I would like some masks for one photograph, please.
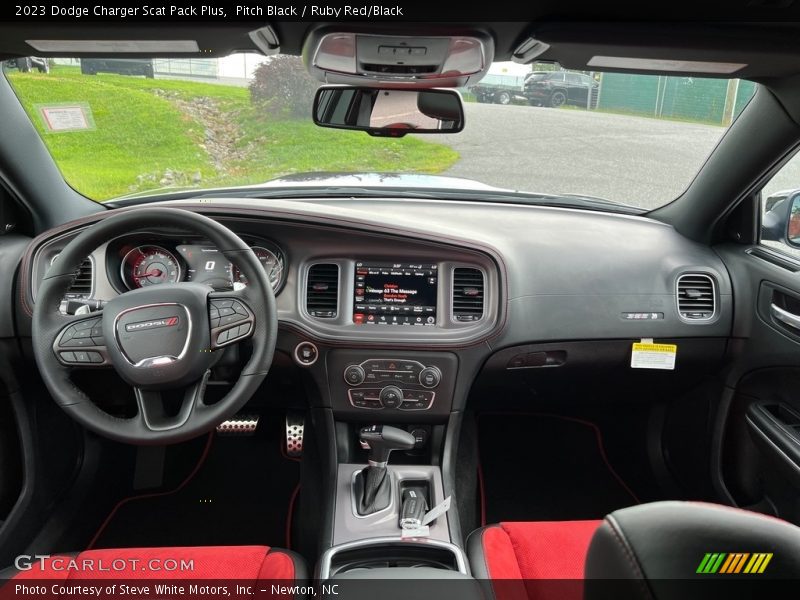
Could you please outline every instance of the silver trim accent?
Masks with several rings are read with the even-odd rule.
[[[428,538],[404,538],[399,537],[385,537],[369,538],[345,543],[330,547],[321,556],[319,565],[319,579],[324,580],[330,579],[330,570],[332,558],[340,552],[361,547],[401,544],[408,544],[418,546],[429,546],[450,551],[454,555],[459,572],[465,575],[469,575],[466,559],[462,550],[454,544],[440,540]]]
[[[372,467],[381,468],[385,468],[388,463],[388,461],[377,461],[369,460],[368,458],[368,465]]]
[[[794,314],[780,307],[773,303],[771,303],[770,308],[771,316],[779,321],[792,328],[800,330],[800,316]]]
[[[182,304],[172,302],[168,303],[157,303],[138,306],[127,309],[116,315],[113,325],[113,339],[123,358],[131,365],[136,368],[144,368],[176,362],[184,358],[187,354],[191,339],[193,325],[189,310]],[[157,307],[163,306],[173,306],[181,308],[185,312],[188,325],[185,344],[178,356],[166,355],[145,358],[135,363],[130,360],[123,349],[118,336],[118,330],[117,325],[121,317],[126,314],[141,309]]]
[[[318,347],[313,343],[309,341],[304,341],[297,344],[293,352],[295,360],[298,364],[304,367],[308,367],[316,363],[319,358],[320,354]],[[316,352],[316,355],[313,361],[309,362],[304,362],[300,360],[298,353],[298,349],[304,344],[308,344],[314,348]]]
[[[685,272],[676,277],[675,290],[676,307],[679,318],[684,322],[689,323],[701,323],[710,321],[716,318],[718,314],[718,305],[716,285],[714,279],[710,274],[701,272]],[[708,279],[711,284],[712,292],[712,313],[709,317],[693,319],[684,317],[680,308],[679,288],[681,279],[688,276],[691,277],[704,277]]]
[[[120,278],[123,283],[129,290],[140,289],[144,286],[132,288],[128,285],[124,272],[126,261],[128,257],[132,252],[137,251],[144,255],[140,248],[155,248],[162,251],[167,255],[171,256],[177,267],[177,278],[176,282],[180,282],[182,279],[183,272],[178,259],[177,256],[163,247],[153,244],[146,244],[146,243],[137,246],[128,251],[122,259],[120,263]]]

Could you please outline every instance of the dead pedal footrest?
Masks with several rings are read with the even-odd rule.
[[[216,428],[216,434],[228,436],[246,436],[253,435],[257,428],[259,420],[259,415],[235,415],[234,417],[219,424]]]
[[[286,454],[290,457],[301,457],[303,450],[304,422],[304,417],[298,414],[291,413],[287,413],[286,420]]]

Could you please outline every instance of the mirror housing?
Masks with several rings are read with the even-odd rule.
[[[786,240],[789,245],[796,247],[800,247],[800,192],[794,194],[790,197],[786,220]]]
[[[459,133],[464,127],[464,111],[461,97],[456,90],[424,89],[415,90],[401,89],[385,89],[369,87],[326,85],[319,88],[315,96],[312,115],[315,124],[324,127],[362,131],[374,136],[401,137],[409,133]]]

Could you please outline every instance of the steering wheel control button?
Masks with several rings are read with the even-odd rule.
[[[392,409],[393,408],[398,408],[401,404],[403,400],[403,391],[396,386],[388,386],[383,388],[379,397],[384,407]]]
[[[296,346],[294,353],[295,360],[302,366],[308,366],[312,365],[317,361],[319,354],[317,347],[312,342],[302,342]]]
[[[425,367],[419,374],[419,380],[420,384],[427,388],[433,388],[439,385],[441,381],[441,373],[437,367]]]
[[[59,356],[60,356],[61,360],[69,363],[76,362],[75,356],[73,352],[60,352]]]
[[[365,380],[366,375],[363,368],[358,365],[349,365],[344,372],[344,378],[346,382],[350,385],[355,386],[362,384]]]

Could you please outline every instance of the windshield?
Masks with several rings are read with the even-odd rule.
[[[462,133],[441,135],[410,135],[397,139],[317,127],[311,119],[312,98],[319,84],[307,74],[299,57],[239,54],[220,59],[19,59],[4,62],[5,73],[69,185],[98,202],[135,194],[262,184],[276,178],[287,178],[281,185],[304,180],[301,174],[392,173],[435,175],[462,179],[417,178],[418,187],[487,190],[486,186],[548,195],[575,194],[650,209],[666,204],[682,193],[729,125],[755,92],[750,81],[569,71],[550,64],[495,63],[485,79],[460,91],[465,102],[466,125]],[[389,179],[394,186],[416,187],[395,177]]]

